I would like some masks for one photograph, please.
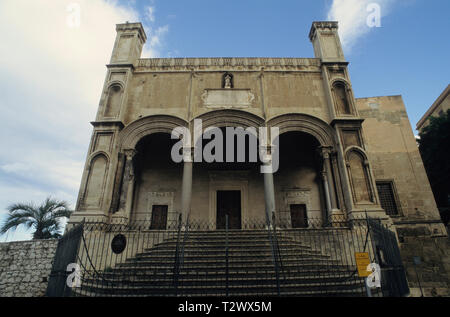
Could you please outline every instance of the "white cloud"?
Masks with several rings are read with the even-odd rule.
[[[162,44],[162,40],[169,30],[169,25],[164,25],[166,26],[161,26],[154,29],[150,27],[147,28],[148,36],[148,42],[149,44],[146,49],[144,49],[142,56],[145,58],[158,55],[158,49]]]
[[[328,20],[339,21],[339,33],[345,51],[350,51],[360,37],[368,34],[374,28],[370,28],[367,24],[367,19],[373,10],[374,9],[366,10],[370,4],[377,4],[380,8],[381,17],[386,16],[389,12],[393,3],[396,0],[333,0],[328,12]]]
[[[151,6],[150,6],[146,8],[146,19],[147,19],[152,23],[156,22],[155,21],[155,8]]]
[[[0,219],[5,214],[7,206],[13,202],[34,200],[37,204],[49,195],[75,203],[92,129],[90,123],[95,117],[106,72],[106,65],[109,61],[115,38],[115,24],[141,20],[139,13],[131,6],[119,1],[102,0],[0,0],[0,29],[4,30],[1,42],[0,57],[0,108],[2,119],[0,127]],[[168,27],[155,27],[145,48],[146,56],[155,57],[161,47],[162,37],[167,33]],[[69,27],[67,5],[78,2],[80,10],[79,27]]]

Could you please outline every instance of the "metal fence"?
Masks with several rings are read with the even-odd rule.
[[[180,214],[179,219],[168,224],[166,230],[150,230],[152,224],[147,221],[129,223],[121,222],[110,224],[86,221],[71,229],[64,237],[58,248],[47,292],[48,296],[369,296],[407,296],[408,289],[395,235],[380,219],[355,219],[350,222],[342,218],[325,219],[308,219],[306,228],[292,228],[290,222],[274,219],[244,221],[240,230],[229,230],[227,217],[224,230],[215,230],[217,224],[194,219],[183,221]],[[368,292],[364,278],[359,277],[355,257],[356,252],[368,252],[371,263],[377,263],[381,269],[381,288],[376,288]],[[64,266],[75,262],[77,269],[64,271]]]

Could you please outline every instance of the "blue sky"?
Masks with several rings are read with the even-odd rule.
[[[4,219],[6,208],[10,203],[21,201],[41,201],[49,195],[75,203],[92,128],[89,123],[95,116],[106,70],[115,36],[115,23],[141,21],[144,25],[149,39],[143,53],[147,57],[181,57],[230,56],[313,57],[313,50],[308,35],[312,21],[321,20],[338,20],[356,98],[386,95],[402,95],[413,127],[423,114],[449,83],[448,72],[450,65],[449,56],[450,0],[318,0],[314,1],[260,0],[142,0],[118,1],[94,0],[1,0],[0,5],[0,29],[4,31],[0,45],[0,108],[3,120],[0,129],[0,220]],[[381,11],[381,28],[368,28],[365,22],[368,14],[366,7],[372,3],[379,4]],[[70,27],[67,20],[72,11],[68,10],[70,4],[79,5],[81,21],[78,27]],[[0,241],[28,239],[30,234],[19,229],[15,234],[0,237]]]

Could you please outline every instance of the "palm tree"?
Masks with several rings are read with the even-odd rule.
[[[39,207],[32,203],[27,204],[21,203],[13,204],[8,207],[8,214],[7,218],[2,225],[0,229],[0,234],[4,234],[10,229],[15,230],[19,225],[24,225],[29,229],[33,227],[35,230],[33,234],[33,240],[42,239],[57,238],[61,237],[61,233],[62,225],[59,219],[65,217],[69,218],[72,212],[69,208],[67,202],[63,201],[59,201],[48,197]]]

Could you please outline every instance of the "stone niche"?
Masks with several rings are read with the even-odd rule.
[[[239,109],[251,107],[255,97],[250,89],[206,89],[202,95],[203,104],[206,108],[217,109],[227,109],[234,108]]]

